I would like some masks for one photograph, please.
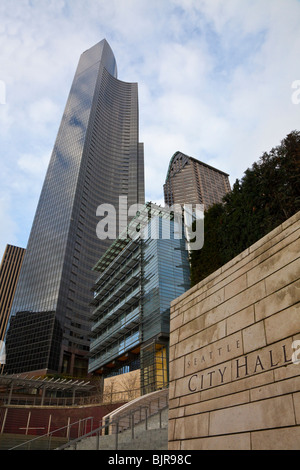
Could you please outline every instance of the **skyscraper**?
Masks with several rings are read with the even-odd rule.
[[[97,206],[109,203],[115,207],[118,221],[119,195],[127,196],[129,205],[144,202],[144,169],[143,144],[139,144],[138,107],[138,91],[136,83],[128,83],[118,80],[116,60],[108,42],[104,39],[81,55],[61,122],[33,223],[12,309],[12,316],[6,342],[7,348],[7,372],[20,372],[34,370],[55,371],[81,375],[87,370],[86,355],[89,349],[90,324],[88,318],[91,286],[96,278],[92,268],[113,240],[99,240],[96,234],[96,226],[100,219],[96,215]]]
[[[7,245],[5,249],[0,267],[0,341],[4,339],[5,333],[10,312],[21,267],[25,252],[24,248],[11,245]]]
[[[127,228],[128,238],[124,233],[116,240],[96,264],[94,269],[99,275],[93,287],[94,293],[92,317],[93,322],[89,364],[89,372],[105,377],[140,369],[140,381],[142,394],[150,392],[168,385],[168,348],[170,325],[170,302],[190,288],[190,271],[182,224],[168,210],[151,203],[146,203],[139,211],[139,215],[131,221]]]
[[[177,151],[172,157],[170,161],[166,179],[164,186],[164,200],[166,205],[171,206],[175,204],[203,204],[205,209],[215,203],[221,202],[224,195],[231,190],[229,181],[228,174],[196,159],[186,155],[181,152]]]

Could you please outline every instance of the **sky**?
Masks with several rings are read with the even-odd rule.
[[[300,0],[18,0],[1,0],[0,9],[0,261],[7,243],[26,247],[37,204],[64,108],[81,53],[103,39],[107,39],[116,57],[119,79],[126,82],[138,82],[140,141],[144,143],[146,200],[163,204],[163,186],[171,157],[178,150],[230,174],[231,185],[266,152],[279,144],[290,131],[299,130],[300,104]]]

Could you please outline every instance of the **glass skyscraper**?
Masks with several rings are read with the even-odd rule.
[[[170,302],[190,288],[190,270],[182,223],[169,211],[149,202],[139,210],[139,215],[130,222],[127,229],[128,237],[121,235],[111,246],[94,267],[98,277],[93,287],[94,293],[92,317],[93,324],[89,364],[89,372],[104,377],[125,373],[140,368],[141,393],[148,393],[168,385],[168,348],[170,325]]]
[[[90,327],[89,316],[90,290],[96,278],[92,268],[113,240],[101,240],[97,237],[96,228],[100,218],[96,216],[97,206],[105,203],[115,206],[118,221],[119,195],[127,196],[128,206],[144,202],[144,167],[143,144],[139,143],[138,108],[138,84],[120,81],[117,77],[116,60],[108,42],[104,39],[81,55],[61,122],[39,201],[17,287],[6,341],[7,361],[6,372],[15,373],[35,370],[52,371],[80,375],[86,373]]]

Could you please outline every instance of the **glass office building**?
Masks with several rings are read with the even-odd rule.
[[[94,267],[98,277],[93,287],[94,297],[92,304],[92,335],[89,364],[89,372],[107,377],[137,369],[141,370],[141,382],[142,394],[167,386],[168,381],[168,350],[170,311],[170,302],[185,292],[190,286],[190,274],[188,258],[183,231],[183,224],[173,217],[170,212],[148,202],[129,225],[127,235],[122,234],[111,246]]]
[[[100,240],[95,231],[100,218],[96,216],[97,207],[102,204],[112,204],[115,208],[118,223],[119,196],[126,196],[128,205],[144,202],[144,169],[143,144],[139,143],[138,108],[138,84],[120,81],[117,77],[117,67],[114,55],[106,40],[102,40],[81,55],[61,122],[39,201],[18,283],[12,310],[12,315],[6,341],[7,349],[7,372],[16,373],[33,370],[56,371],[80,376],[86,372],[89,346],[90,323],[89,318],[90,288],[96,278],[92,268],[111,243],[110,239]]]

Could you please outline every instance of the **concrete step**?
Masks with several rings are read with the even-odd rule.
[[[161,429],[150,429],[139,433],[137,437],[132,438],[131,431],[127,431],[118,435],[118,450],[168,450],[168,428],[163,428]],[[116,450],[116,435],[110,435],[108,436],[101,436],[99,440],[99,450]],[[91,437],[77,443],[76,450],[97,450],[97,437]],[[74,447],[70,447],[65,450],[75,450]]]
[[[150,417],[147,422],[147,428],[146,430],[144,421],[136,425],[134,429],[134,438],[132,438],[132,430],[128,429],[118,434],[118,450],[168,450],[168,411],[167,409],[162,412],[161,420],[158,414]],[[104,435],[99,438],[99,449],[108,450],[116,450],[116,434]],[[97,436],[86,438],[76,444],[76,450],[96,450],[98,445]],[[65,450],[75,450],[74,445]]]
[[[118,449],[123,450],[168,450],[168,428],[162,429],[155,429],[144,431],[139,434],[137,438],[133,439],[129,439],[125,440],[118,445]]]
[[[8,450],[20,444],[27,443],[27,445],[24,445],[18,449],[21,450],[49,450],[49,440],[47,437],[31,441],[36,437],[31,435],[17,434],[12,434],[6,433],[0,435],[0,450]],[[52,437],[50,444],[50,450],[54,449],[67,442],[65,438]]]

